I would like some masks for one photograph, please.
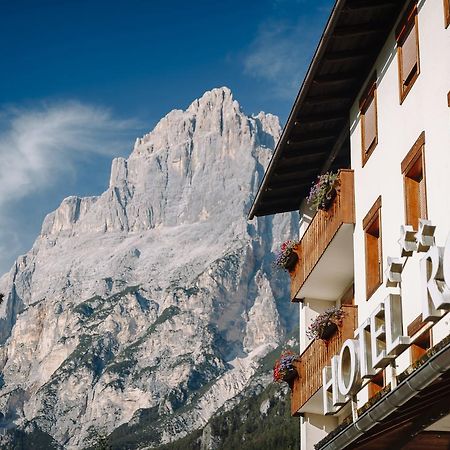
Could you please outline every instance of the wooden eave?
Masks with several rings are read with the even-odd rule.
[[[405,0],[337,0],[334,6],[316,51],[291,111],[250,211],[248,218],[297,210],[317,175],[329,169],[338,169],[342,163],[342,148],[348,142],[350,109],[374,65],[375,61],[405,4]],[[293,187],[289,192],[285,183],[279,185],[279,175],[288,170]]]

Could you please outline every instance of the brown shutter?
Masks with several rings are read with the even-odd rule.
[[[382,254],[381,235],[381,197],[379,197],[374,204],[363,220],[363,226],[365,238],[366,286],[366,292],[367,298],[368,300],[382,282],[383,276]]]
[[[418,218],[427,219],[426,183],[425,178],[425,164],[424,153],[425,133],[421,134],[402,162],[401,168],[404,178],[405,212],[405,217],[406,223],[412,225],[416,231],[418,228]]]
[[[426,219],[427,217],[427,206],[426,195],[425,182],[425,178],[423,175],[419,185],[419,210],[420,218],[422,218]]]
[[[401,56],[402,54],[402,83],[406,86],[409,82],[411,77],[417,70],[417,39],[415,25],[409,32],[405,39],[404,43],[402,45]]]
[[[418,219],[420,215],[419,189],[419,185],[415,179],[405,176],[404,180],[405,190],[406,216],[406,224],[412,225],[415,230],[417,230],[418,224]]]
[[[365,147],[364,149],[366,153],[370,148],[376,138],[377,131],[376,116],[376,108],[375,99],[373,98],[364,114],[364,141]]]

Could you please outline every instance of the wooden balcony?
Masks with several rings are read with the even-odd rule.
[[[349,305],[344,305],[343,307],[345,314],[342,325],[338,330],[336,334],[327,342],[320,340],[314,340],[310,344],[300,356],[300,360],[295,363],[299,377],[295,379],[291,385],[291,415],[297,415],[301,412],[300,410],[322,386],[322,369],[331,364],[331,358],[340,352],[343,342],[349,338],[353,338],[355,330],[357,326],[357,306]]]
[[[337,194],[327,211],[320,210],[316,213],[295,250],[298,255],[298,262],[290,273],[291,281],[291,301],[307,296],[301,293],[300,291],[337,234],[344,226],[351,227],[345,230],[345,235],[341,236],[341,241],[335,246],[338,252],[334,258],[333,263],[338,255],[343,255],[342,248],[347,249],[351,246],[351,262],[347,261],[347,267],[353,267],[353,255],[352,226],[355,222],[354,201],[354,188],[353,171],[345,169],[339,171],[339,186]],[[327,272],[334,276],[330,271],[334,268],[338,270],[343,268],[342,264],[329,264],[322,272]],[[323,286],[330,280],[323,279],[322,273],[315,281]],[[345,279],[345,274],[337,275],[344,279],[339,283],[343,286],[350,281]],[[328,283],[331,289],[336,291],[336,284]]]

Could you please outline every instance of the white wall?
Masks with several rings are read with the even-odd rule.
[[[300,445],[300,450],[314,450],[314,444],[315,444],[322,439],[338,425],[337,418],[330,416],[325,416],[307,413],[301,418]]]
[[[438,227],[436,234],[437,242],[443,245],[450,228],[450,210],[447,197],[450,193],[450,110],[447,105],[447,94],[450,89],[450,29],[444,30],[441,3],[437,0],[427,0],[419,11],[420,74],[403,104],[399,105],[397,58],[395,52],[395,42],[392,34],[376,65],[378,77],[377,97],[378,103],[378,144],[365,166],[361,168],[361,134],[357,102],[352,109],[352,122],[354,126],[351,137],[352,155],[352,167],[355,172],[355,198],[356,216],[355,239],[355,294],[359,307],[360,318],[366,318],[387,292],[381,288],[366,303],[365,298],[365,270],[362,220],[378,196],[382,195],[382,215],[383,259],[388,255],[399,256],[399,229],[404,220],[403,181],[400,168],[401,162],[423,130],[426,134],[425,155],[427,190],[428,216]],[[417,313],[419,304],[415,298],[412,302]],[[417,264],[410,260],[407,270],[418,271],[408,267]],[[409,293],[413,296],[415,290]]]
[[[444,29],[444,17],[442,1],[438,0],[419,1],[418,23],[419,35],[420,73],[411,90],[400,106],[399,97],[398,66],[395,41],[393,32],[380,54],[374,69],[377,75],[378,144],[363,169],[361,162],[361,127],[359,119],[358,97],[351,110],[351,160],[355,178],[355,201],[356,223],[354,237],[355,301],[358,306],[359,321],[366,319],[388,292],[383,285],[366,301],[364,237],[362,221],[378,196],[383,196],[381,205],[383,272],[386,267],[386,256],[400,257],[400,248],[398,244],[400,225],[404,223],[404,199],[401,163],[421,133],[425,130],[425,164],[428,218],[438,227],[435,233],[437,244],[443,246],[450,231],[450,109],[447,103],[447,95],[450,90],[450,28]],[[417,255],[409,260],[403,274],[402,292],[404,328],[421,313],[419,294],[418,261],[422,255]],[[403,370],[408,363],[408,358],[403,357],[399,361]],[[445,333],[445,324],[440,324],[441,335]]]
[[[443,246],[450,231],[450,109],[447,102],[447,96],[450,89],[450,26],[445,30],[443,5],[441,0],[421,0],[419,4],[418,24],[419,34],[420,73],[414,85],[400,106],[397,51],[393,30],[381,52],[371,73],[377,72],[378,144],[363,169],[361,158],[361,128],[359,118],[359,95],[350,111],[351,137],[351,164],[354,171],[356,223],[354,233],[354,248],[355,302],[358,306],[359,323],[364,321],[389,292],[383,285],[366,301],[364,236],[361,222],[377,198],[381,195],[383,273],[386,267],[386,256],[400,257],[400,247],[398,243],[400,227],[405,222],[403,181],[400,164],[421,133],[425,130],[425,163],[428,217],[437,227],[435,235],[438,246]],[[423,255],[416,255],[409,260],[403,273],[402,294],[404,328],[421,313],[421,304],[419,296],[419,271],[418,262]],[[308,450],[336,426],[336,418],[306,413],[301,428],[301,450]],[[301,315],[300,328],[302,336],[302,351],[309,342],[304,335],[310,320],[330,304],[306,299]],[[434,343],[450,333],[450,313],[434,327]],[[397,359],[399,373],[411,363],[408,350]],[[358,407],[368,401],[365,388],[358,397]]]

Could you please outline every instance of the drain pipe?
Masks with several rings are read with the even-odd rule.
[[[352,424],[321,447],[320,450],[342,450],[384,419],[432,383],[450,369],[450,343],[434,355],[422,366],[415,371],[384,397],[375,405],[363,414]]]

